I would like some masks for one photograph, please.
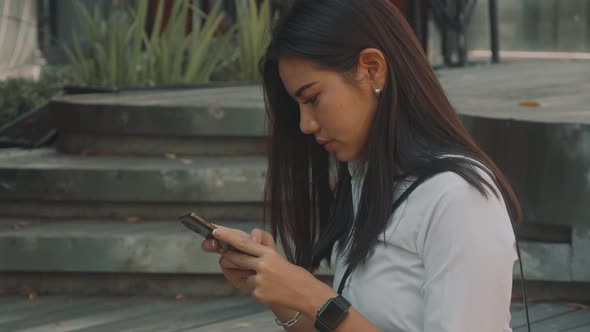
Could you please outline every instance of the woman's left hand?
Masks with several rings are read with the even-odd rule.
[[[314,304],[310,297],[316,298],[323,295],[326,299],[335,293],[330,287],[317,279],[309,272],[303,268],[289,262],[277,251],[272,235],[263,231],[252,232],[261,237],[260,241],[254,241],[241,231],[235,229],[220,227],[213,233],[217,239],[225,241],[246,254],[242,254],[235,251],[229,250],[222,253],[222,260],[226,260],[240,268],[252,270],[257,273],[247,278],[252,290],[252,295],[257,301],[272,307],[277,306],[284,307],[303,312],[311,310],[308,306]]]

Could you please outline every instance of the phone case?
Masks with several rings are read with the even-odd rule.
[[[202,218],[198,216],[192,212],[189,212],[179,217],[181,223],[188,229],[202,236],[207,239],[214,239],[212,232],[216,227]],[[223,241],[218,241],[220,248],[226,250],[230,250],[239,251],[232,246],[227,243]]]

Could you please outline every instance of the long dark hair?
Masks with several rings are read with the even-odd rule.
[[[470,163],[460,158],[437,158],[444,154],[457,154],[477,160],[493,173],[515,223],[521,219],[520,206],[514,193],[504,176],[485,153],[474,143],[444,93],[416,37],[399,11],[388,0],[295,0],[292,6],[273,30],[271,41],[261,63],[264,91],[269,123],[269,160],[267,177],[265,221],[270,222],[273,235],[281,242],[289,260],[314,272],[325,258],[329,264],[333,246],[338,240],[340,250],[348,248],[347,262],[354,268],[365,261],[371,249],[387,226],[396,187],[404,178],[450,171],[458,174],[487,197],[488,189],[499,197],[496,187],[487,181]],[[362,49],[377,48],[384,54],[388,67],[387,78],[362,156],[366,172],[356,219],[352,210],[350,175],[345,162],[331,163],[329,154],[316,143],[313,136],[303,134],[299,128],[299,106],[289,95],[279,75],[278,65],[280,57],[288,56],[311,60],[320,67],[346,74],[355,71]]]

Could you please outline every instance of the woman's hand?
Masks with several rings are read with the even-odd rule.
[[[229,261],[222,256],[219,261],[219,264],[225,277],[230,283],[233,286],[237,288],[251,293],[254,290],[246,282],[249,277],[256,274],[256,272],[249,269],[245,269],[234,264]],[[263,241],[263,237],[269,236],[272,243],[272,247],[275,248],[274,243],[270,234],[259,229],[254,229],[250,235],[244,232],[238,230],[234,230],[241,233],[241,236],[249,237],[249,239],[255,243],[262,243],[268,241]],[[223,254],[224,250],[220,248],[218,240],[214,239],[207,239],[202,242],[202,249],[207,252]]]
[[[261,230],[255,230],[250,234],[234,229],[222,227],[218,227],[213,233],[217,240],[223,240],[246,254],[242,254],[234,251],[224,251],[220,260],[220,264],[229,281],[238,288],[251,291],[252,295],[257,301],[272,307],[277,306],[284,307],[299,311],[309,311],[308,305],[312,303],[308,299],[315,297],[314,292],[319,291],[324,294],[322,298],[336,293],[331,288],[315,278],[311,273],[304,269],[287,261],[277,250],[272,235]],[[215,244],[210,242],[206,250]]]

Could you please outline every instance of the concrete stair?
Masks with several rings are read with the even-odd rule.
[[[132,92],[61,97],[50,104],[53,124],[60,130],[56,148],[30,150],[0,150],[0,293],[13,290],[55,293],[77,293],[230,295],[236,292],[219,273],[215,256],[200,251],[201,238],[180,227],[176,217],[190,209],[215,222],[247,230],[261,225],[266,164],[264,156],[264,113],[261,90],[256,86],[228,88]],[[506,172],[523,200],[527,221],[519,230],[527,280],[543,282],[590,282],[590,233],[587,222],[588,210],[582,201],[588,194],[587,186],[580,180],[574,194],[567,194],[567,186],[554,179],[546,180],[552,173],[557,178],[565,170],[570,172],[565,181],[584,178],[590,162],[586,155],[558,154],[560,147],[571,143],[583,147],[588,130],[587,124],[563,124],[543,118],[544,124],[530,124],[531,119],[502,120],[503,113],[493,114],[492,92],[479,88],[488,98],[484,112],[464,112],[463,117],[476,138]],[[471,109],[473,98],[461,99],[475,83],[471,68],[462,74],[461,70],[445,72],[442,78],[448,93],[458,109]],[[332,272],[325,267],[317,274],[328,282]],[[535,141],[553,143],[541,148],[532,145]],[[535,162],[546,167],[542,169],[532,167]],[[569,214],[560,219],[560,209]],[[515,71],[511,67],[493,70]]]
[[[51,120],[61,135],[58,144],[61,151],[72,153],[90,154],[159,155],[170,153],[196,155],[260,155],[264,153],[265,116],[261,86],[240,86],[219,88],[138,91],[115,94],[94,94],[69,96],[55,100],[50,104]]]
[[[49,106],[52,124],[60,131],[56,147],[32,150],[5,149],[0,152],[0,291],[25,290],[53,293],[175,294],[180,292],[193,295],[228,295],[236,292],[221,276],[215,255],[206,254],[199,248],[203,239],[182,227],[176,217],[191,210],[214,222],[248,231],[255,227],[261,227],[266,164],[264,156],[264,115],[259,87],[151,91],[65,96],[52,101]]]

